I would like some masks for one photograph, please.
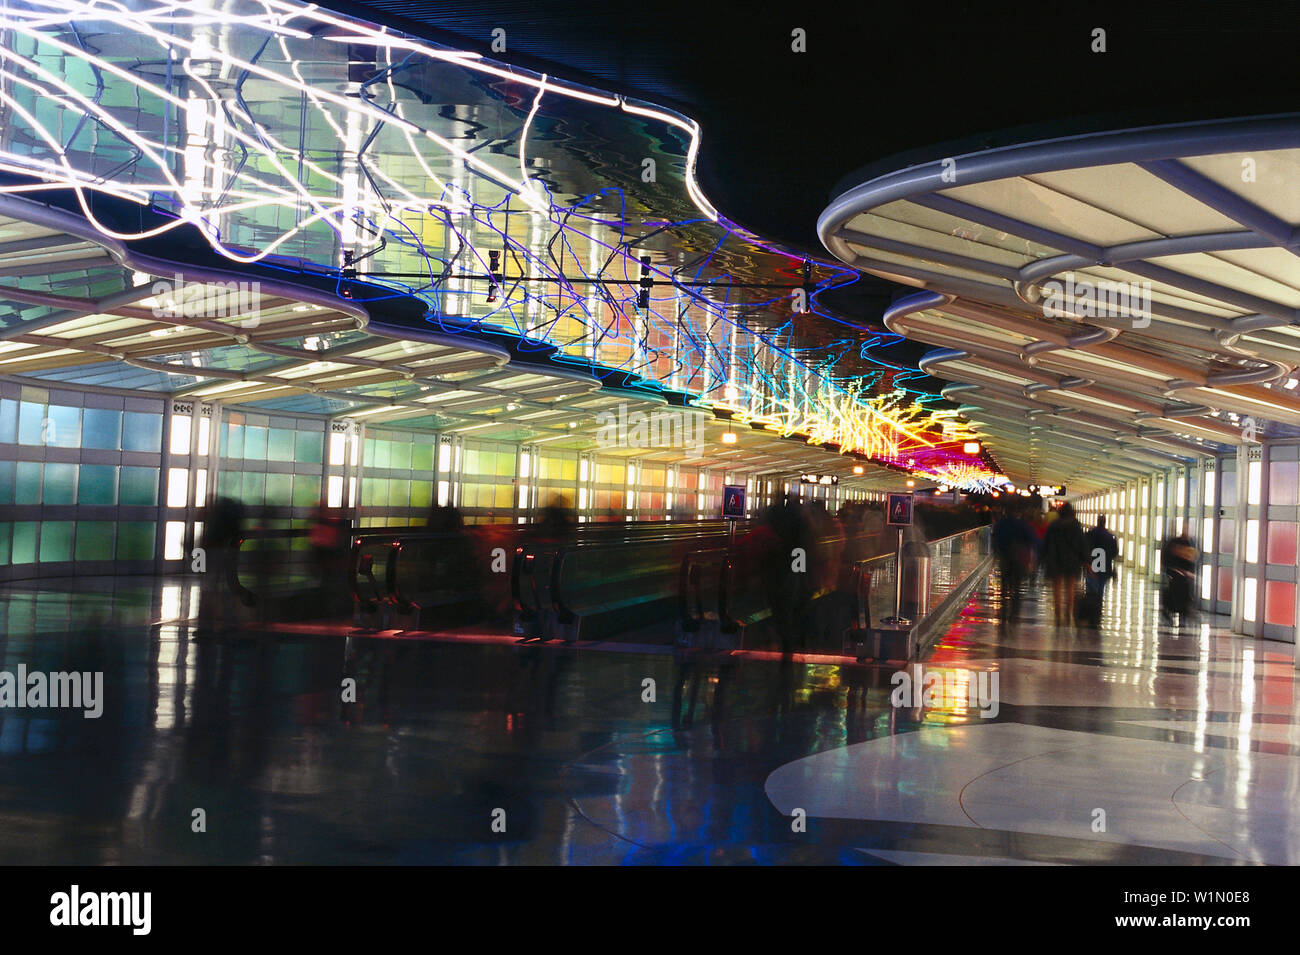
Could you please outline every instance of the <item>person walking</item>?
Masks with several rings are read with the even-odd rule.
[[[1094,628],[1100,628],[1102,602],[1107,583],[1116,576],[1115,565],[1119,550],[1116,538],[1106,529],[1106,515],[1102,514],[1097,517],[1096,525],[1087,531],[1085,540],[1088,556],[1085,568],[1085,611],[1083,615]]]
[[[1080,575],[1087,561],[1087,550],[1084,532],[1076,518],[1071,504],[1065,503],[1060,509],[1058,518],[1047,527],[1043,540],[1042,564],[1044,575],[1051,583],[1054,601],[1055,622],[1057,626],[1068,625],[1073,621]]]
[[[1019,515],[1020,508],[1012,501],[1006,505],[1000,517],[993,525],[991,533],[992,547],[998,561],[1001,592],[1000,620],[1009,624],[1017,619],[1025,581],[1032,569],[1038,541],[1031,526]]]

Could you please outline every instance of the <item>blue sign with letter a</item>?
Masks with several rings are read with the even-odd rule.
[[[734,519],[743,520],[746,515],[746,485],[725,485],[723,489],[722,514],[723,519]]]
[[[887,497],[886,524],[896,526],[911,526],[913,522],[912,518],[913,508],[913,495],[909,493],[889,493]]]

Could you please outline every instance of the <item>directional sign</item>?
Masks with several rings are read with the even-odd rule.
[[[746,485],[725,485],[723,489],[722,518],[726,519],[743,520],[746,515]]]
[[[893,526],[911,526],[913,522],[913,495],[909,493],[888,493],[887,498],[886,524]]]

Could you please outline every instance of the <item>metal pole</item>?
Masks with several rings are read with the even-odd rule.
[[[896,569],[896,595],[894,621],[901,624],[902,619],[901,614],[902,580],[903,567],[902,561],[903,529],[900,525],[897,530]]]

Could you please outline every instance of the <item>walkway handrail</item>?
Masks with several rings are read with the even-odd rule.
[[[568,550],[564,544],[555,545],[552,561],[550,580],[550,595],[552,608],[556,615],[556,619],[563,624],[571,624],[577,616],[564,600],[562,584],[563,567]]]

